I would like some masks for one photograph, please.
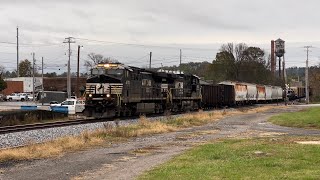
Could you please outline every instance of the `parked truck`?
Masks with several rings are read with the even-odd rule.
[[[28,99],[26,95],[25,94],[17,93],[13,93],[11,94],[7,96],[6,95],[6,100],[9,101],[24,101]]]
[[[43,93],[41,92],[39,92],[37,96],[37,100],[41,103],[49,103],[53,101],[57,101],[59,103],[63,102],[67,97],[67,93],[66,92],[58,91],[43,91]]]

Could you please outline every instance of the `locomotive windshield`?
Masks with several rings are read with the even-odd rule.
[[[93,68],[91,72],[92,76],[100,75],[104,74],[113,75],[111,76],[121,77],[123,75],[124,71],[123,69],[113,69],[97,68]]]
[[[107,69],[106,72],[106,74],[118,76],[121,76],[123,73],[123,69]]]
[[[105,73],[105,69],[103,68],[95,68],[93,69],[92,69],[91,73],[93,76],[96,75],[100,75]]]

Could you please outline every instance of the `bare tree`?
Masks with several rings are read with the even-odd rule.
[[[88,60],[85,61],[84,66],[85,66],[90,69],[94,67],[95,65],[103,63],[113,63],[118,62],[118,61],[112,58],[109,58],[111,57],[105,58],[104,56],[100,54],[91,53],[89,54],[88,55]]]
[[[5,75],[6,70],[5,72],[5,67],[1,65],[0,66],[0,75],[1,77],[4,73]]]
[[[246,55],[246,53],[245,53],[248,48],[248,46],[244,43],[240,43],[236,45],[235,48],[235,56],[234,54],[236,62],[238,62],[244,60],[244,59]]]
[[[232,43],[226,43],[228,44],[223,44],[220,49],[220,52],[223,52],[224,51],[229,53],[232,54],[234,53],[234,44]]]

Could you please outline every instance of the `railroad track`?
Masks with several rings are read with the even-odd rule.
[[[64,121],[60,121],[43,123],[39,123],[22,125],[6,126],[0,127],[0,134],[4,134],[16,132],[26,131],[31,130],[42,129],[67,126],[75,125],[92,123],[101,122],[112,121],[116,119],[122,120],[131,119],[137,119],[140,117],[138,116],[133,116],[131,117],[113,118],[93,119],[80,119]],[[164,116],[166,115],[161,115],[157,114],[159,115],[150,115],[146,117],[157,117]],[[170,115],[177,115],[185,113],[185,112],[181,113],[173,113]],[[205,111],[209,111],[213,109],[207,109],[209,110],[205,110]],[[243,106],[246,107],[248,106]]]
[[[0,134],[3,134],[15,132],[25,131],[39,129],[51,128],[58,127],[74,125],[90,123],[99,122],[104,121],[104,120],[82,119],[78,120],[74,120],[62,121],[43,123],[29,124],[24,125],[20,125],[8,126],[0,127]]]

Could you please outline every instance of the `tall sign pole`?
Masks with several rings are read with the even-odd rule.
[[[16,28],[17,32],[17,37],[16,35],[17,41],[17,48],[16,46],[17,52],[17,77],[19,77],[19,28],[18,27]]]

